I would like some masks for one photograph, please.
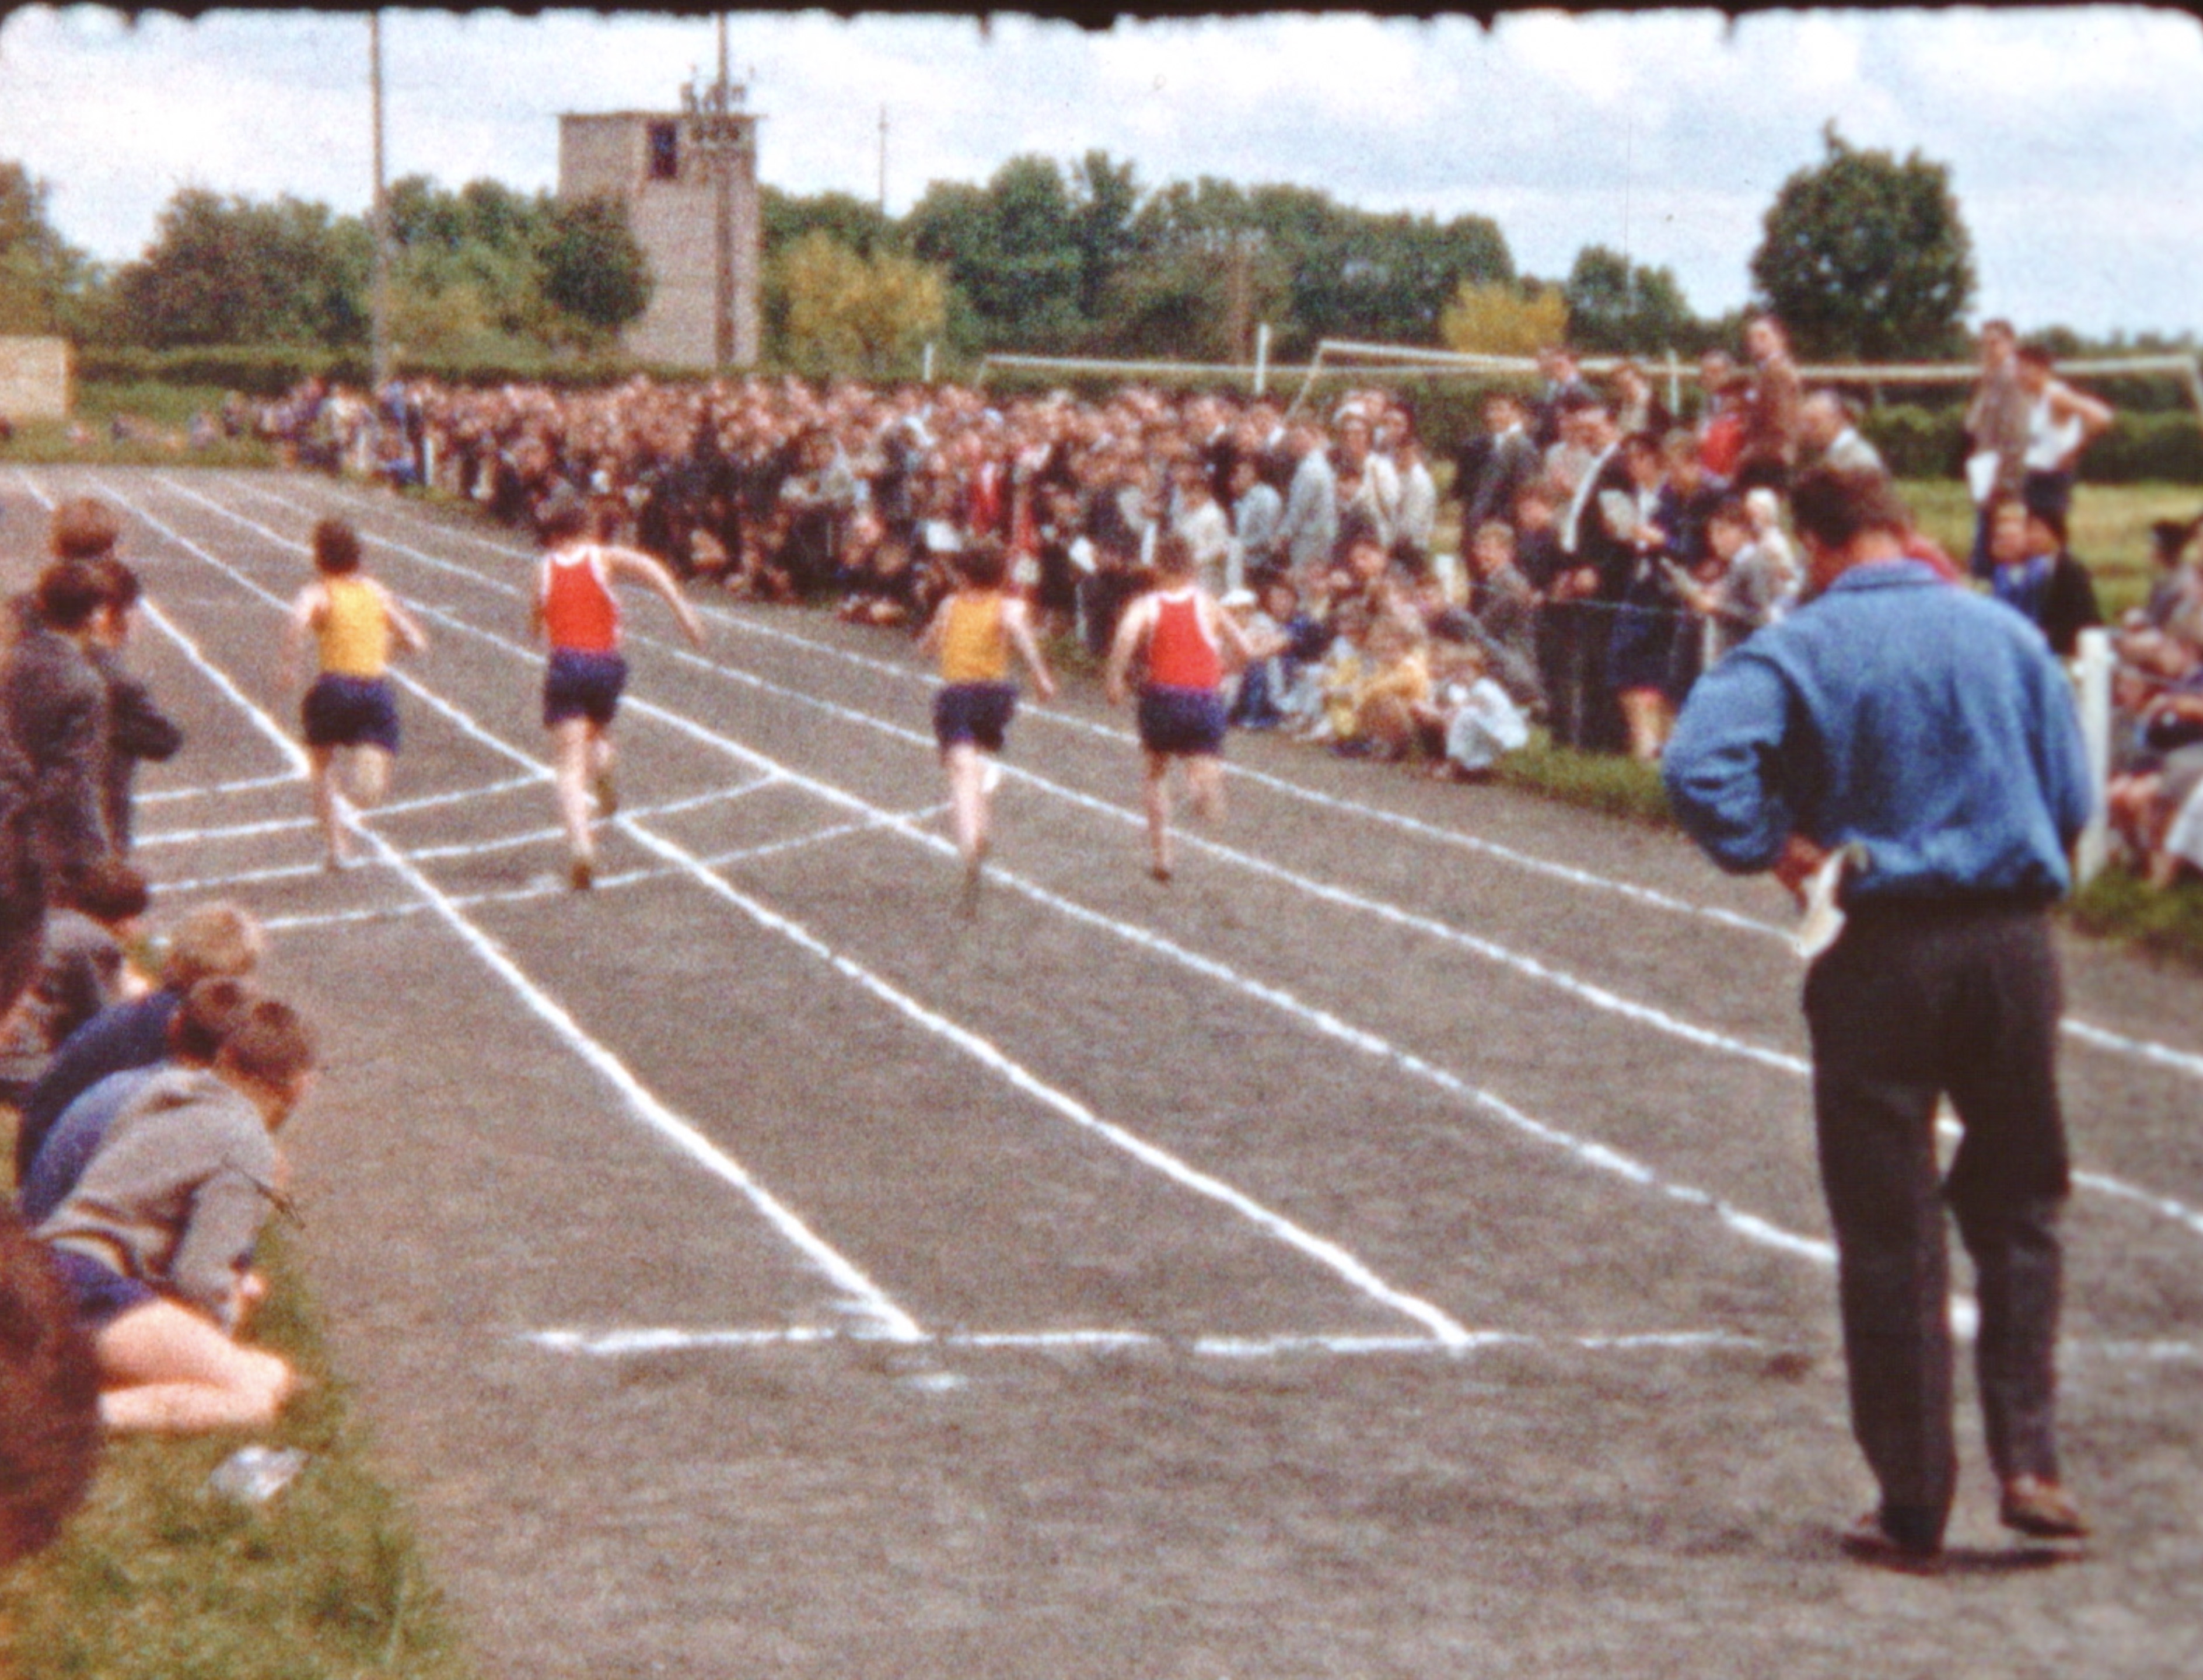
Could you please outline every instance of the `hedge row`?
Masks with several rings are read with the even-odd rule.
[[[371,380],[371,358],[363,348],[328,351],[309,347],[198,347],[164,351],[129,348],[86,349],[80,351],[75,369],[80,381],[97,384],[162,383],[215,387],[259,398],[278,398],[310,376],[363,387]],[[564,388],[600,386],[645,372],[666,380],[695,376],[683,370],[656,368],[615,357],[554,357],[548,355],[447,363],[430,358],[409,358],[404,370],[455,385],[483,386],[521,381]]]
[[[2111,428],[2092,444],[2082,460],[2082,476],[2088,481],[2106,485],[2150,481],[2203,485],[2203,427],[2194,413],[2121,413],[2116,416]],[[1961,415],[1900,404],[1868,412],[1859,428],[1880,451],[1897,478],[1954,478],[1961,471],[1965,448]]]

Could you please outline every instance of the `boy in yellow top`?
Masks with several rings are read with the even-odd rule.
[[[359,539],[349,524],[333,519],[319,522],[311,536],[316,576],[295,598],[286,631],[282,657],[286,685],[295,679],[300,651],[309,633],[316,640],[319,674],[304,698],[301,710],[314,806],[323,831],[329,869],[348,867],[354,853],[340,809],[334,766],[340,751],[350,755],[350,799],[363,810],[379,803],[387,788],[392,757],[399,747],[399,730],[393,688],[386,673],[393,640],[405,651],[425,651],[428,640],[420,627],[382,585],[362,574]]]
[[[1000,543],[983,539],[956,557],[957,587],[942,603],[921,638],[921,651],[938,657],[943,685],[934,699],[934,728],[948,779],[954,831],[965,865],[965,913],[972,914],[989,840],[989,798],[996,773],[990,758],[1002,751],[1017,693],[1009,678],[1009,656],[1013,649],[1029,670],[1042,699],[1052,699],[1056,688],[1033,635],[1025,601],[1005,592],[1007,558]]]

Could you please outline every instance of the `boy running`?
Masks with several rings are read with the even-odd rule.
[[[354,848],[340,809],[335,775],[338,753],[347,755],[350,803],[363,810],[381,800],[401,739],[393,686],[387,674],[393,639],[404,651],[424,651],[426,634],[384,586],[362,573],[360,545],[355,530],[345,522],[328,518],[316,524],[311,536],[316,576],[294,599],[281,654],[286,682],[297,670],[300,649],[309,634],[316,640],[318,673],[300,708],[314,808],[322,830],[329,869],[346,868],[354,861]]]
[[[920,640],[922,651],[937,657],[943,683],[934,701],[934,727],[949,784],[953,826],[965,868],[965,911],[972,914],[989,840],[989,796],[997,774],[993,757],[1001,753],[1016,701],[1016,689],[1009,679],[1009,656],[1013,650],[1027,668],[1042,699],[1052,699],[1056,688],[1032,634],[1026,603],[1004,591],[1008,560],[1000,543],[984,538],[956,557],[957,586],[938,607]]]
[[[588,889],[594,884],[595,855],[590,824],[591,796],[606,817],[617,811],[611,729],[628,670],[620,649],[622,614],[611,585],[623,578],[641,582],[667,601],[693,647],[703,647],[702,627],[669,571],[656,559],[641,551],[592,539],[593,522],[588,506],[575,497],[558,496],[538,514],[538,532],[546,551],[531,610],[531,628],[550,648],[543,694],[543,721],[552,739],[558,809],[570,843],[570,882],[576,890]]]
[[[1199,583],[1195,555],[1184,541],[1172,534],[1159,538],[1155,552],[1159,583],[1125,610],[1112,646],[1105,678],[1105,693],[1112,705],[1125,703],[1129,674],[1136,659],[1142,663],[1137,717],[1144,757],[1143,790],[1154,877],[1163,883],[1172,878],[1168,771],[1173,760],[1184,762],[1193,810],[1207,822],[1222,819],[1221,752],[1227,719],[1220,691],[1226,646],[1241,666],[1260,656],[1243,629]]]

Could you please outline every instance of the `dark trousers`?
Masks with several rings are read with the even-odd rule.
[[[1537,650],[1553,739],[1560,745],[1590,752],[1610,752],[1621,750],[1625,740],[1619,709],[1609,677],[1609,654],[1615,614],[1611,604],[1598,599],[1547,603],[1539,614]]]
[[[1941,1205],[1947,1201],[1975,1268],[1980,1318],[1976,1357],[1990,1456],[1998,1475],[2056,1477],[2054,1357],[2063,1265],[2056,1220],[2069,1190],[2068,1159],[2054,1078],[2061,984],[2044,914],[2016,905],[1939,904],[1854,911],[1842,937],[1808,975],[1804,1001],[1814,1047],[1816,1113],[1821,1169],[1839,1253],[1839,1286],[1854,1431],[1882,1491],[1885,1518],[1940,1539],[1956,1487],[1948,1259]],[[1964,1132],[1947,1177],[1939,1185],[1934,1125],[1937,1097],[1948,1093]]]

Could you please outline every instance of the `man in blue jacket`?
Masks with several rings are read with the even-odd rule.
[[[2046,911],[2070,885],[2067,852],[2092,811],[2093,792],[2069,687],[2036,629],[2005,606],[1946,585],[1902,552],[1906,513],[1882,478],[1824,469],[1804,475],[1793,491],[1793,516],[1809,560],[1809,605],[1754,636],[1698,681],[1667,749],[1664,779],[1679,819],[1714,861],[1735,873],[1770,869],[1797,895],[1832,853],[1854,859],[1840,891],[1846,925],[1805,981],[1819,1158],[1834,1233],[1854,1431],[1881,1489],[1881,1503],[1845,1536],[1853,1554],[1906,1569],[1935,1567],[1956,1486],[1948,1272],[1940,1202],[1948,1200],[1977,1273],[1979,1381],[2004,1524],[2033,1537],[2078,1538],[2087,1527],[2058,1477],[2054,1424],[2054,1350],[2063,1270],[2057,1221],[2070,1185],[2054,1070],[2061,988]],[[1964,1129],[1948,1179],[1938,1184],[1934,1112],[1947,1093]]]

